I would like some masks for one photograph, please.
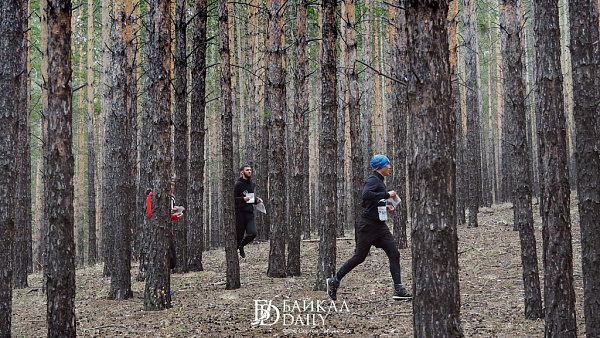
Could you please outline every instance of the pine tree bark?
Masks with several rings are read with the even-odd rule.
[[[459,70],[458,27],[458,1],[453,1],[449,3],[448,18],[449,62],[452,79],[452,98],[454,105],[454,110],[456,118],[455,138],[456,148],[456,209],[457,225],[465,224],[465,201],[464,197],[465,185],[463,182],[465,161],[464,162],[465,150],[462,124],[461,103],[461,96],[459,83],[460,75]]]
[[[94,93],[94,16],[89,14],[94,12],[94,0],[88,0],[87,45],[87,144],[87,149],[88,163],[87,170],[88,192],[88,265],[95,265],[97,260],[96,223],[96,174],[95,127]]]
[[[85,169],[85,139],[84,116],[84,93],[80,90],[78,97],[78,102],[77,109],[79,118],[77,122],[76,164],[75,168],[76,172],[74,185],[76,186],[74,206],[75,212],[75,225],[77,233],[76,240],[76,266],[81,267],[84,265],[85,257],[84,243],[85,233]],[[82,27],[83,7],[79,7],[75,13],[74,26],[78,31],[83,32]],[[85,63],[84,64],[83,43],[79,43],[79,73],[83,78]],[[79,35],[79,38],[83,40],[83,37]]]
[[[125,8],[125,0],[114,0],[113,14],[114,20],[111,33],[112,69],[112,105],[106,116],[105,123],[106,128],[104,141],[106,154],[104,165],[103,197],[102,197],[104,213],[103,222],[106,228],[112,228],[111,240],[112,244],[109,250],[110,264],[111,287],[109,293],[109,299],[127,299],[133,296],[131,288],[131,232],[133,225],[130,216],[134,211],[131,203],[123,203],[123,201],[134,201],[132,193],[135,193],[131,167],[136,164],[133,155],[131,138],[135,136],[131,127],[130,108],[128,101],[131,94],[127,77],[128,70],[126,52],[125,30],[127,15]]]
[[[586,336],[591,337],[600,336],[600,320],[598,315],[600,311],[600,222],[600,159],[600,119],[597,112],[597,105],[600,99],[600,49],[597,42],[600,37],[598,23],[599,15],[596,1],[569,0],[570,26],[570,44],[573,85],[573,110],[576,133],[575,141],[577,169],[577,188],[582,253],[582,268],[584,291],[584,311]]]
[[[188,143],[189,135],[187,100],[187,38],[186,34],[187,26],[187,20],[186,16],[187,8],[186,0],[176,0],[175,27],[175,49],[174,62],[175,68],[174,101],[174,171],[176,179],[175,192],[177,204],[189,209],[188,198],[189,173],[188,169],[189,147]],[[187,215],[172,223],[174,237],[174,241],[177,252],[177,265],[176,272],[185,273],[189,271],[188,264],[188,245],[187,241],[188,235],[188,219]]]
[[[393,166],[393,170],[391,176],[390,185],[398,194],[401,201],[396,207],[393,217],[393,232],[394,238],[399,248],[407,248],[408,244],[406,229],[408,217],[406,198],[406,166],[407,118],[408,112],[406,84],[400,79],[406,79],[408,74],[407,59],[407,29],[406,22],[405,1],[401,0],[393,14],[395,24],[393,28],[393,38],[389,39],[393,55],[390,63],[392,79],[390,83],[390,89],[388,101],[388,114],[392,115],[389,120],[387,137],[389,144],[387,153]]]
[[[147,184],[152,193],[152,218],[148,221],[147,236],[147,275],[144,293],[144,310],[161,310],[171,307],[170,284],[170,273],[168,256],[170,229],[170,181],[172,162],[171,101],[169,77],[170,41],[171,35],[170,0],[150,0],[148,4],[147,23],[148,30],[146,40],[145,58],[146,62],[144,92],[143,117],[146,133],[146,137],[142,139],[142,149],[148,149],[147,163],[142,163],[143,174],[148,177]]]
[[[350,201],[350,219],[352,220],[353,228],[356,229],[362,211],[359,193],[362,190],[363,178],[360,174],[365,170],[363,150],[363,137],[361,125],[360,98],[360,92],[358,80],[357,63],[357,50],[356,9],[356,5],[354,0],[345,0],[346,14],[343,21],[346,26],[344,41],[346,44],[346,62],[345,74],[348,84],[348,109],[350,129],[350,159],[352,176],[350,175],[351,184],[348,198]]]
[[[36,183],[43,185],[36,187],[36,204],[40,222],[38,223],[40,229],[38,238],[39,242],[37,261],[39,271],[43,271],[44,266],[46,259],[46,237],[48,226],[47,219],[44,214],[44,201],[43,203],[45,174],[44,162],[42,159],[38,164],[39,179]],[[47,0],[40,0],[40,13],[41,11],[40,25],[41,65],[41,73],[43,80],[48,78],[48,37],[47,4]],[[41,85],[42,99],[42,112],[43,116],[47,116],[48,108],[48,93],[46,85]],[[41,119],[41,128],[42,140],[46,138],[45,133],[47,129],[47,119]]]
[[[18,92],[19,98],[17,111],[18,130],[15,136],[17,140],[15,154],[19,155],[15,157],[17,172],[15,194],[15,217],[13,279],[15,288],[23,288],[28,287],[28,274],[30,270],[32,258],[32,222],[31,209],[32,205],[31,190],[31,168],[30,147],[31,143],[30,130],[29,75],[28,67],[30,66],[29,57],[29,43],[28,34],[22,32],[29,32],[29,21],[28,16],[29,10],[28,1],[17,2],[25,7],[16,14],[25,16],[19,18],[22,25],[16,38],[22,43],[21,48],[15,51],[15,57],[20,58],[19,69],[20,67]]]
[[[362,107],[363,139],[363,149],[362,170],[355,173],[357,176],[362,178],[367,175],[370,171],[369,165],[364,163],[373,155],[373,134],[372,130],[373,110],[372,106],[373,98],[373,79],[375,76],[370,68],[364,71],[363,79],[364,87],[363,97],[364,95],[364,102],[368,102],[370,104],[366,104]],[[373,21],[371,17],[372,13],[372,0],[365,0],[364,5],[365,11],[363,15],[364,28],[363,35],[363,57],[366,63],[371,66],[373,65],[372,48],[373,50],[373,38],[372,34],[373,28]]]
[[[520,0],[499,0],[499,5],[502,58],[502,63],[504,78],[504,91],[503,95],[504,107],[504,122],[511,121],[512,128],[505,128],[503,134],[505,143],[511,147],[509,152],[512,156],[504,159],[512,163],[512,175],[509,179],[515,189],[510,195],[513,203],[514,228],[519,231],[521,246],[521,260],[523,268],[523,273],[525,308],[525,317],[531,319],[543,318],[542,302],[540,287],[532,207],[531,186],[531,158],[526,135],[526,127],[525,90],[522,60],[523,50],[521,40],[521,33]]]
[[[308,2],[304,0],[299,0],[297,7],[296,64],[294,102],[292,142],[291,141],[292,162],[290,186],[291,195],[290,204],[291,218],[289,232],[287,266],[286,275],[291,276],[300,276],[301,272],[300,255],[300,249],[302,230],[306,225],[307,218],[302,217],[310,206],[308,202],[309,191],[306,161],[308,153],[308,125],[307,125],[309,110],[308,69]]]
[[[191,89],[190,147],[189,170],[188,200],[189,206],[187,211],[188,227],[188,255],[189,259],[188,266],[191,271],[203,271],[202,254],[204,250],[204,207],[205,203],[204,174],[205,157],[204,152],[205,139],[206,79],[207,37],[207,0],[197,0],[194,5],[193,34],[192,40],[193,58],[191,69]]]
[[[336,255],[336,233],[337,223],[335,205],[337,180],[337,141],[336,137],[337,125],[337,97],[336,50],[337,36],[336,11],[337,3],[333,0],[324,0],[322,7],[323,12],[322,37],[321,94],[322,101],[321,114],[321,133],[319,141],[319,154],[320,158],[319,173],[321,212],[319,254],[315,290],[326,290],[326,279],[335,273]]]
[[[48,337],[76,337],[76,329],[74,303],[75,295],[75,258],[73,188],[74,162],[72,147],[72,91],[71,82],[72,76],[71,53],[71,21],[72,5],[70,0],[48,0],[46,9],[48,26],[48,75],[45,85],[48,92],[48,111],[44,143],[45,195],[44,213],[48,223],[44,276],[47,298],[47,317]]]
[[[575,298],[573,280],[572,247],[569,200],[570,191],[567,154],[565,112],[563,94],[563,79],[560,60],[560,39],[558,5],[557,0],[539,0],[534,2],[534,23],[536,73],[536,111],[540,113],[540,149],[542,161],[543,181],[542,205],[543,221],[542,227],[544,272],[545,337],[557,336],[576,337]]]
[[[467,136],[467,163],[468,187],[469,227],[477,227],[482,183],[481,170],[481,144],[479,92],[479,66],[477,60],[477,40],[475,2],[474,0],[463,0],[464,39],[465,77],[466,92]]]
[[[337,82],[338,89],[337,122],[337,128],[336,132],[337,138],[337,148],[336,153],[339,154],[337,159],[338,163],[336,168],[338,177],[346,177],[346,148],[346,103],[347,85],[346,76],[341,76]],[[338,182],[336,189],[337,191],[336,207],[337,219],[338,219],[336,235],[343,238],[345,229],[348,220],[347,203],[347,189],[345,180]],[[345,63],[347,59],[346,54],[346,45],[341,41],[339,47],[341,57],[337,58],[338,68],[342,70],[346,68]],[[345,38],[345,26],[343,22],[339,25],[339,34]],[[341,1],[340,10],[342,19],[345,15],[345,3]]]
[[[18,170],[15,161],[15,154],[17,150],[17,140],[20,131],[19,120],[25,118],[24,106],[20,103],[23,83],[21,74],[26,73],[25,64],[21,64],[25,36],[24,23],[28,14],[24,11],[24,0],[9,0],[0,3],[0,32],[0,81],[0,252],[3,258],[0,262],[0,337],[11,337],[13,270],[12,264],[15,239],[15,224],[16,216],[15,209],[18,192],[17,178]]]
[[[102,26],[101,34],[102,38],[102,75],[101,79],[102,85],[101,116],[99,136],[100,141],[105,139],[105,121],[107,113],[111,108],[111,96],[112,98],[111,85],[112,81],[110,72],[111,66],[111,53],[110,49],[111,43],[111,9],[113,0],[102,0],[101,22]],[[110,257],[107,253],[107,248],[110,247],[111,230],[105,228],[106,223],[103,220],[105,210],[101,201],[99,210],[100,214],[98,220],[100,227],[99,245],[101,249],[101,256],[104,263],[105,261],[103,275],[109,277]],[[105,180],[102,168],[106,157],[104,142],[100,142],[100,155],[99,176],[98,180],[99,186],[99,194],[98,198],[102,201],[103,197],[104,182]]]
[[[130,258],[133,254],[134,250],[138,250],[135,246],[135,239],[137,227],[137,220],[144,214],[135,212],[137,204],[137,190],[139,187],[139,183],[138,140],[139,135],[138,128],[138,70],[137,61],[138,39],[136,35],[139,27],[137,20],[139,6],[136,0],[125,0],[125,25],[123,29],[125,41],[125,75],[127,86],[127,94],[126,102],[127,120],[130,121],[128,126],[129,134],[127,138],[130,143],[127,170],[128,168],[130,178],[128,181],[131,187],[127,189],[127,199],[131,201],[129,208],[130,212],[128,221],[131,228],[131,234],[129,238],[133,250],[130,250]]]
[[[222,204],[222,215],[225,238],[225,246],[227,266],[226,281],[226,289],[230,290],[240,288],[241,284],[240,279],[239,262],[237,254],[237,244],[235,232],[234,213],[234,202],[232,190],[234,185],[233,148],[232,102],[231,83],[232,79],[231,74],[228,19],[228,10],[226,0],[219,0],[218,4],[219,26],[219,36],[220,40],[219,45],[221,65],[220,83],[221,83],[221,113],[222,141],[221,146],[223,158],[221,184],[221,195],[219,199]]]
[[[410,125],[409,150],[409,174],[412,222],[413,292],[413,331],[415,337],[463,337],[460,319],[460,302],[458,270],[458,242],[455,209],[455,166],[453,157],[455,153],[455,115],[453,107],[447,28],[448,3],[442,2],[437,6],[431,6],[429,1],[408,1],[406,9],[408,33],[408,62],[412,67],[408,88],[408,98]]]
[[[270,218],[271,224],[269,237],[270,241],[269,262],[267,275],[271,277],[285,277],[286,268],[285,263],[286,206],[286,179],[287,175],[283,175],[286,155],[285,142],[285,125],[284,116],[286,109],[286,96],[285,73],[283,62],[285,51],[282,44],[283,40],[283,23],[284,3],[278,0],[268,0],[267,5],[269,14],[267,48],[266,89],[266,106],[268,139],[269,144],[268,167]]]

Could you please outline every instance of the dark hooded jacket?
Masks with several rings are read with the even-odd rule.
[[[379,220],[379,216],[377,207],[380,200],[389,198],[390,196],[385,185],[383,176],[376,171],[374,171],[366,180],[362,194],[362,205],[364,209],[361,216],[365,219],[374,222],[378,222],[385,223]]]

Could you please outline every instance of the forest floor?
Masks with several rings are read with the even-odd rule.
[[[246,248],[247,259],[240,259],[241,289],[226,290],[224,249],[204,252],[203,263],[205,271],[172,275],[173,307],[165,311],[143,312],[143,282],[133,281],[134,298],[124,301],[107,300],[111,279],[102,277],[102,265],[76,270],[76,302],[77,332],[79,337],[240,337],[244,336],[383,337],[390,336],[409,337],[413,335],[412,302],[392,300],[392,285],[387,258],[382,250],[373,248],[369,257],[344,279],[338,291],[338,300],[332,304],[325,291],[313,291],[318,255],[318,241],[303,241],[301,250],[302,276],[286,278],[269,278],[267,274],[269,243],[253,243]],[[512,230],[512,209],[510,203],[481,209],[478,228],[459,227],[459,253],[461,308],[461,323],[465,337],[543,337],[545,320],[525,320],[524,315],[523,285],[518,232]],[[12,331],[14,337],[46,337],[45,318],[46,309],[41,274],[31,274],[29,289],[14,290]],[[576,201],[571,204],[577,321],[579,337],[585,335],[580,250],[580,235]],[[403,283],[412,291],[411,250],[403,248],[400,252]],[[353,254],[354,240],[338,239],[337,244],[338,267]],[[540,266],[540,283],[544,286],[541,259],[541,221],[535,204],[535,228]],[[266,313],[271,315],[269,319],[256,320]],[[135,267],[132,276],[138,275]]]

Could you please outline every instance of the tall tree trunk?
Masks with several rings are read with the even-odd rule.
[[[194,7],[192,49],[194,49],[191,74],[191,87],[190,152],[189,166],[190,180],[188,187],[188,208],[187,212],[188,226],[188,255],[189,259],[188,266],[191,271],[202,271],[202,253],[204,249],[204,207],[205,203],[204,174],[205,157],[204,152],[205,139],[206,79],[207,36],[207,0],[196,0]]]
[[[176,197],[177,204],[189,209],[188,197],[189,171],[188,167],[189,149],[188,141],[189,135],[187,100],[187,20],[186,16],[187,8],[186,0],[176,0],[175,27],[175,50],[174,61],[175,69],[174,102],[174,171],[177,182],[174,193]],[[174,237],[174,241],[177,252],[177,265],[176,272],[185,273],[189,271],[188,264],[188,224],[186,215],[172,224]]]
[[[336,231],[337,223],[335,205],[337,180],[337,141],[336,137],[337,125],[336,45],[337,41],[336,7],[337,3],[333,0],[324,0],[322,7],[323,11],[322,36],[323,43],[322,48],[321,83],[321,98],[322,103],[321,112],[321,125],[322,129],[319,141],[320,164],[319,168],[321,213],[319,254],[315,290],[326,290],[326,279],[335,273],[336,257]]]
[[[285,127],[284,114],[287,109],[286,102],[285,70],[283,64],[283,59],[285,52],[283,45],[283,14],[285,10],[284,3],[277,0],[268,0],[267,4],[269,16],[268,25],[267,54],[266,83],[266,113],[268,117],[267,125],[269,148],[268,162],[269,166],[268,178],[269,184],[270,220],[271,224],[269,237],[270,241],[269,262],[267,275],[271,277],[285,277],[285,250],[286,216],[287,212],[285,187],[287,175],[283,175],[286,155],[285,142]]]
[[[44,247],[44,236],[42,231],[44,227],[43,206],[43,161],[41,158],[36,165],[35,178],[35,216],[33,221],[36,232],[32,235],[34,236],[33,261],[33,271],[38,272],[43,270],[44,254],[42,251]]]
[[[514,226],[519,232],[521,247],[521,258],[523,269],[523,277],[525,296],[525,317],[531,319],[542,318],[543,314],[536,249],[536,243],[532,210],[530,164],[531,158],[526,135],[526,128],[525,91],[522,61],[523,50],[521,40],[521,33],[520,0],[499,0],[499,9],[501,29],[502,55],[504,79],[504,91],[503,95],[504,107],[504,122],[512,121],[512,128],[506,128],[504,133],[505,143],[511,146],[510,157],[504,159],[513,164],[511,172],[513,176],[509,179],[515,189],[510,195],[513,203]]]
[[[131,110],[128,102],[131,91],[127,77],[128,68],[126,54],[125,30],[127,15],[125,8],[125,0],[114,0],[113,14],[114,18],[112,29],[112,104],[105,121],[106,132],[105,136],[106,156],[104,165],[103,204],[104,212],[103,223],[112,229],[110,253],[111,259],[110,263],[111,288],[109,292],[109,298],[116,299],[127,299],[133,296],[131,288],[131,231],[133,226],[130,215],[135,212],[131,203],[123,203],[123,198],[127,201],[136,200],[131,196],[135,191],[131,169],[135,164],[135,159],[131,148],[134,135],[131,125]]]
[[[251,0],[248,10],[249,24],[248,31],[249,39],[250,67],[252,74],[256,74],[253,78],[249,77],[249,89],[251,100],[247,107],[247,111],[249,128],[247,138],[248,145],[246,151],[243,155],[245,159],[244,163],[252,166],[256,184],[255,193],[267,201],[268,193],[267,187],[266,154],[267,142],[263,142],[266,135],[264,135],[263,115],[263,85],[261,80],[264,76],[264,59],[261,46],[264,40],[263,29],[259,29],[264,25],[262,14],[266,11],[258,10],[261,8],[258,0]],[[256,217],[257,233],[258,231],[257,240],[263,241],[268,239],[269,231],[268,215],[257,214]]]
[[[346,177],[346,162],[345,158],[346,132],[346,115],[348,87],[346,76],[341,76],[337,82],[338,90],[337,131],[336,129],[337,141],[337,154],[339,154],[337,167],[336,168],[338,177]],[[345,180],[338,182],[337,187],[336,211],[338,220],[337,227],[337,237],[343,237],[348,218],[347,205],[347,192]],[[345,30],[346,24],[344,23],[346,7],[345,2],[341,2],[340,11],[342,20],[339,29],[340,34],[342,41],[340,41],[339,48],[341,57],[338,58],[338,69],[342,70],[346,70],[347,52],[346,44],[343,41],[346,35]]]
[[[239,128],[240,127],[239,120],[239,116],[237,110],[238,93],[237,84],[237,76],[238,72],[236,67],[230,68],[231,76],[231,88],[232,98],[231,96],[232,104],[231,108],[232,116],[232,128],[233,150],[233,167],[237,169],[240,165],[240,151]],[[227,4],[229,16],[228,17],[228,26],[229,48],[230,65],[236,65],[236,40],[237,40],[235,32],[236,23],[236,19],[238,16],[236,3],[232,2],[228,2]]]
[[[536,110],[541,115],[540,124],[541,132],[539,141],[542,159],[543,179],[543,225],[542,230],[544,261],[545,336],[550,337],[558,335],[565,337],[576,337],[575,297],[573,283],[573,272],[569,197],[570,193],[565,125],[565,110],[563,102],[563,78],[560,63],[560,39],[558,5],[556,0],[534,0],[534,22],[536,74]]]
[[[460,319],[460,302],[458,270],[458,242],[455,212],[455,166],[453,158],[455,151],[455,115],[453,107],[447,29],[448,8],[446,1],[432,7],[428,1],[407,1],[408,62],[412,67],[408,88],[408,102],[410,118],[409,157],[409,175],[412,216],[412,275],[414,279],[413,330],[415,337],[463,337]]]
[[[600,120],[597,111],[597,105],[600,99],[600,49],[597,42],[600,37],[598,22],[599,18],[598,7],[596,1],[569,0],[570,18],[570,41],[571,59],[573,74],[573,109],[576,133],[575,138],[579,218],[581,231],[582,265],[584,292],[584,313],[587,337],[595,337],[600,336],[600,225],[600,162]]]
[[[92,265],[96,264],[97,258],[96,226],[96,172],[95,131],[94,90],[94,17],[91,13],[94,13],[94,0],[88,0],[87,44],[87,143],[87,148],[88,164],[87,168],[88,198],[88,265]]]
[[[226,281],[226,289],[230,290],[239,288],[241,285],[240,279],[239,262],[237,254],[237,245],[234,222],[234,201],[232,191],[234,185],[233,148],[232,103],[230,57],[228,18],[228,10],[226,0],[219,0],[218,5],[219,27],[221,71],[220,77],[221,89],[221,125],[222,129],[221,134],[221,145],[223,160],[221,178],[221,193],[219,199],[223,205],[222,212],[222,216],[225,235],[225,246],[227,266]]]
[[[39,271],[43,271],[46,259],[46,239],[48,227],[47,219],[44,214],[44,204],[43,195],[44,197],[45,175],[44,162],[42,158],[38,165],[38,171],[40,178],[36,183],[44,185],[40,187],[35,187],[40,190],[35,192],[40,196],[36,197],[37,201],[36,205],[39,212],[39,243],[37,263],[39,267]],[[47,0],[40,0],[40,7],[41,16],[40,21],[40,26],[41,64],[41,74],[43,79],[48,79],[48,37],[47,4]],[[48,112],[48,91],[46,86],[42,84],[41,88],[42,94],[42,116],[47,116]],[[46,139],[45,132],[46,134],[48,120],[42,117],[41,122],[41,128],[42,140]]]
[[[79,117],[77,123],[77,143],[76,164],[75,168],[76,172],[75,177],[76,192],[74,205],[75,215],[75,226],[77,231],[76,242],[76,266],[83,267],[85,259],[84,243],[85,235],[85,178],[85,142],[84,113],[84,92],[80,91],[78,97],[78,102],[77,109]],[[79,38],[83,40],[82,34],[83,30],[82,27],[83,7],[79,7],[75,15],[78,18],[74,20],[74,25],[80,33]],[[79,43],[79,73],[83,83],[84,66],[85,68],[83,49],[84,43]]]
[[[290,200],[291,218],[289,232],[287,266],[286,275],[291,276],[300,276],[301,272],[300,253],[301,236],[306,220],[303,216],[310,206],[308,202],[309,191],[308,182],[308,169],[305,162],[308,154],[308,117],[309,111],[308,68],[309,64],[308,55],[308,1],[300,0],[297,6],[296,66],[295,81],[293,124],[293,131],[292,136],[294,140],[291,144],[292,160],[291,187],[290,191],[295,192]]]
[[[20,154],[14,158],[17,162],[15,194],[14,244],[13,277],[15,289],[28,287],[27,277],[31,265],[32,229],[32,222],[31,209],[32,205],[31,192],[31,162],[30,149],[31,143],[30,128],[29,73],[30,62],[29,57],[29,10],[28,1],[16,1],[24,8],[15,14],[23,16],[19,18],[22,27],[17,30],[19,36],[15,37],[22,44],[19,49],[14,51],[16,57],[20,58],[19,67],[20,71],[18,91],[19,98],[18,102],[17,115],[18,130],[15,136],[17,138],[15,154]]]
[[[466,76],[465,79],[467,100],[466,101],[467,127],[467,172],[469,184],[468,193],[469,214],[468,227],[478,227],[478,214],[480,203],[481,188],[482,184],[481,169],[480,111],[479,96],[478,97],[480,88],[478,79],[479,73],[479,66],[477,60],[477,34],[476,27],[477,21],[475,9],[476,4],[474,0],[463,0],[463,17],[465,29],[464,36],[464,52]]]
[[[18,170],[15,160],[15,153],[18,149],[17,144],[18,137],[21,130],[19,120],[27,117],[25,106],[21,103],[23,84],[22,77],[26,72],[25,64],[22,63],[26,36],[24,28],[27,16],[23,0],[8,0],[0,3],[0,63],[0,224],[0,252],[3,257],[0,261],[0,337],[11,337],[12,294],[13,282],[13,245],[15,241],[16,199],[20,194],[15,190],[21,188],[17,184]]]
[[[459,83],[460,75],[459,65],[458,32],[458,1],[453,1],[449,3],[448,20],[449,60],[450,69],[452,80],[452,99],[454,104],[454,108],[456,125],[455,133],[456,153],[456,209],[457,225],[465,224],[465,186],[464,182],[465,170],[465,152],[463,126],[463,121],[461,107],[461,95]]]
[[[101,18],[102,28],[101,33],[102,37],[101,41],[102,49],[102,79],[101,77],[102,87],[101,113],[100,130],[98,136],[100,140],[105,140],[105,122],[106,116],[111,107],[112,98],[111,87],[111,53],[110,49],[111,43],[111,9],[113,0],[102,0],[102,7]],[[101,226],[99,239],[102,259],[105,262],[103,276],[109,276],[109,257],[107,253],[107,243],[113,231],[104,228],[105,223],[103,217],[105,210],[101,201],[99,210],[98,224]],[[104,176],[102,168],[104,162],[106,158],[104,142],[100,142],[100,151],[99,176],[98,180],[99,192],[98,197],[100,201],[103,200]]]
[[[74,303],[75,295],[75,261],[73,189],[74,163],[72,148],[72,90],[71,83],[72,77],[71,54],[71,21],[72,5],[70,0],[47,0],[48,38],[48,75],[45,85],[48,91],[47,129],[44,134],[45,202],[44,212],[48,223],[44,278],[47,296],[47,324],[49,337],[76,337],[76,329]]]
[[[128,89],[128,93],[126,101],[128,126],[129,131],[128,140],[131,144],[129,148],[129,163],[127,167],[130,173],[130,187],[127,191],[127,199],[131,201],[130,212],[128,220],[131,228],[131,234],[129,240],[134,251],[130,252],[130,258],[137,249],[134,245],[137,227],[137,221],[143,213],[137,213],[137,192],[140,173],[139,168],[139,155],[138,151],[139,145],[138,100],[138,69],[137,65],[138,59],[137,53],[138,45],[138,39],[136,35],[139,27],[137,21],[139,4],[138,0],[125,0],[125,7],[126,19],[124,28],[125,48],[125,76]]]
[[[388,114],[392,114],[388,128],[389,132],[387,138],[391,143],[387,152],[393,165],[392,179],[390,184],[397,193],[401,200],[397,206],[393,218],[393,228],[394,238],[399,248],[407,248],[408,242],[406,228],[408,213],[406,199],[406,167],[407,117],[408,113],[406,83],[401,82],[401,79],[406,79],[408,75],[407,58],[407,28],[406,23],[405,0],[398,2],[398,7],[393,14],[395,25],[392,29],[394,38],[389,40],[392,45],[391,75],[394,80],[389,83],[391,87],[388,102]]]
[[[503,143],[501,139],[504,135],[502,129],[504,119],[503,115],[504,107],[503,97],[504,90],[502,78],[504,79],[502,65],[502,57],[498,51],[496,72],[495,76],[501,80],[496,81],[497,91],[496,89],[497,99],[496,109],[497,113],[495,117],[496,123],[496,127],[493,131],[496,141],[494,144],[495,159],[494,157],[494,170],[496,173],[496,177],[494,185],[496,202],[506,202],[507,198],[504,184],[505,180],[502,176],[504,175],[504,170],[500,161],[501,160],[502,144]],[[526,75],[526,72],[522,73]]]
[[[361,178],[369,173],[370,169],[367,164],[364,164],[373,154],[372,127],[372,120],[373,84],[373,79],[375,76],[371,70],[368,69],[364,71],[364,77],[363,81],[364,85],[364,102],[368,103],[363,106],[363,147],[363,154],[364,158],[361,159],[363,166],[361,171],[354,173],[356,175]],[[372,11],[372,0],[365,0],[364,6],[365,10],[363,17],[364,30],[363,31],[363,57],[366,63],[370,66],[372,66],[373,60],[372,56],[373,40],[372,34],[373,28],[373,20],[371,19]]]
[[[144,293],[144,310],[161,310],[171,307],[170,284],[170,273],[168,256],[170,229],[170,190],[169,186],[172,164],[171,100],[169,79],[171,23],[170,12],[170,0],[151,0],[148,2],[146,48],[145,53],[146,57],[143,114],[142,120],[147,131],[146,137],[142,139],[142,150],[148,150],[147,163],[142,163],[143,175],[147,175],[148,188],[152,191],[152,205],[151,209],[152,217],[148,222],[147,237],[147,275]]]
[[[345,0],[346,14],[342,21],[346,24],[344,41],[346,42],[347,55],[345,74],[348,84],[348,112],[349,116],[351,149],[350,153],[351,173],[350,177],[351,183],[349,196],[350,204],[349,216],[353,223],[353,228],[356,230],[362,209],[359,195],[363,185],[361,172],[365,172],[363,146],[363,135],[361,125],[360,98],[360,93],[357,68],[357,52],[356,5],[354,0]]]

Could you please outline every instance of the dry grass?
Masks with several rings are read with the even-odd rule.
[[[305,316],[318,312],[303,312],[302,325],[294,315],[295,325],[283,325],[283,317],[274,326],[252,325],[255,318],[255,300],[271,300],[283,312],[283,300],[291,305],[306,300],[316,305],[317,299],[329,307],[330,303],[325,292],[313,290],[318,253],[318,242],[302,242],[302,276],[275,280],[266,276],[268,260],[268,243],[255,243],[246,248],[247,258],[240,262],[242,287],[237,290],[225,290],[225,263],[223,250],[209,251],[204,254],[204,272],[172,275],[172,289],[176,292],[172,309],[156,312],[143,312],[143,283],[133,281],[134,298],[126,301],[107,300],[110,280],[102,277],[101,265],[77,270],[76,316],[78,337],[182,337],[299,336],[348,336],[366,337],[394,336],[407,337],[412,336],[412,302],[396,302],[391,299],[392,285],[386,256],[380,249],[373,249],[368,259],[345,278],[339,290],[337,305],[346,302],[347,308],[331,312],[322,318]],[[498,205],[491,208],[483,208],[479,216],[480,228],[459,227],[459,251],[462,327],[466,337],[542,337],[544,330],[544,320],[524,320],[523,290],[521,274],[518,233],[512,230],[512,210],[510,205]],[[13,307],[13,337],[45,337],[45,297],[41,292],[41,274],[30,275],[30,289],[14,290]],[[578,334],[583,337],[584,329],[579,230],[576,205],[572,205],[575,290],[577,296]],[[410,249],[400,250],[403,281],[411,289],[412,283]],[[355,246],[352,240],[338,240],[338,266],[351,256]],[[539,260],[541,255],[540,219],[536,218],[536,230]]]

